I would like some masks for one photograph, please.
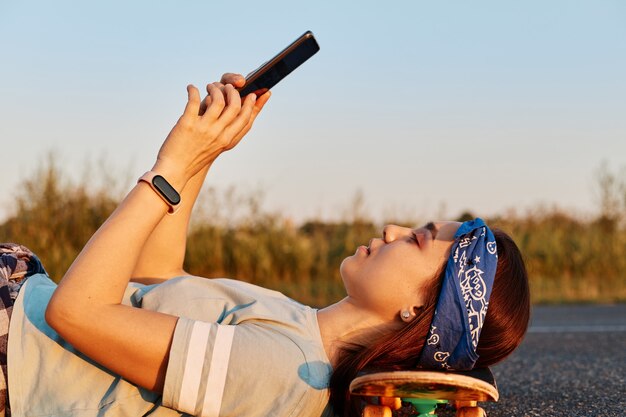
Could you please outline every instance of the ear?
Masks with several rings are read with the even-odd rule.
[[[414,312],[413,308],[403,308],[400,312],[400,317],[403,322],[408,323],[412,321],[416,316],[415,312]]]
[[[417,311],[419,311],[422,307],[423,306],[412,305],[412,306],[404,308],[400,311],[400,319],[406,323],[408,323],[415,319],[417,315]]]

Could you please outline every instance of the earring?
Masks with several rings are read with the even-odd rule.
[[[411,319],[411,315],[409,311],[407,310],[405,310],[401,312],[401,319],[405,322],[409,322]]]

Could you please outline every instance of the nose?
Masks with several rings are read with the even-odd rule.
[[[400,237],[404,237],[409,235],[412,233],[412,229],[396,225],[386,225],[383,230],[383,239],[387,244],[399,238]]]

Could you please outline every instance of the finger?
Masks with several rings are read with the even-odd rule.
[[[198,89],[191,84],[187,86],[188,97],[188,101],[184,110],[183,115],[186,116],[193,115],[197,115],[199,110],[200,104],[200,94]]]
[[[231,84],[236,87],[241,87],[246,84],[245,83],[245,79],[241,74],[233,73],[226,73],[222,75],[221,82],[224,84]]]
[[[252,111],[252,116],[248,126],[246,127],[249,129],[254,121],[265,105],[269,99],[271,95],[271,91],[267,91],[267,92],[263,94],[259,97],[257,98],[253,108]]]
[[[208,94],[203,101],[201,105],[201,109],[200,115],[204,114],[204,113],[209,106],[212,100],[211,101],[211,96],[209,92],[209,85],[213,85],[219,88],[219,89],[223,94],[224,88],[224,84],[216,82],[208,84],[207,83],[206,90]]]
[[[226,148],[227,151],[233,148],[237,145],[250,129],[252,124],[254,104],[256,100],[256,96],[254,94],[250,94],[244,101],[244,105],[238,119],[226,129],[226,134],[232,135],[233,138],[230,143]]]
[[[254,116],[258,115],[258,114],[263,108],[271,96],[271,91],[267,91],[259,97],[257,99],[254,106]]]
[[[224,110],[220,116],[218,122],[226,126],[230,124],[237,116],[240,112],[241,108],[241,99],[238,91],[230,84],[225,87],[226,102],[226,106]]]
[[[201,116],[203,115],[210,104],[211,103],[211,99],[210,96],[208,96],[201,102],[199,110],[198,115]]]
[[[248,124],[252,117],[254,105],[256,101],[256,96],[253,94],[249,94],[245,99],[241,110],[237,116],[233,121],[225,130],[226,134],[231,134],[235,137],[240,139],[239,134]],[[231,147],[231,148],[239,141],[237,140]]]
[[[240,131],[238,135],[242,137],[250,130],[256,118],[260,112],[271,96],[271,92],[267,91],[266,93],[257,98],[252,110],[252,114],[248,122],[244,128]]]
[[[207,90],[211,99],[209,105],[208,103],[207,109],[202,117],[207,118],[213,121],[218,119],[223,110],[225,106],[225,101],[224,96],[218,87],[213,84],[209,84],[207,87]]]
[[[207,84],[206,89],[207,89],[207,93],[209,93],[209,86],[212,85],[213,85],[219,88],[222,92],[225,86],[225,83],[217,82],[212,82],[214,83]]]
[[[200,106],[200,108],[199,115],[202,116],[205,112],[211,102],[211,97],[209,93],[202,102]],[[213,82],[215,83],[210,83],[217,86],[223,92],[224,85],[221,83]],[[207,84],[206,89],[208,94],[209,90],[209,85],[211,84]]]

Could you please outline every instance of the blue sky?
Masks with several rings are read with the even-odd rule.
[[[264,190],[266,208],[300,220],[312,217],[331,219],[341,216],[358,190],[364,194],[366,209],[376,220],[392,216],[424,220],[435,217],[455,217],[465,209],[487,217],[513,208],[521,212],[539,205],[555,205],[584,214],[596,211],[593,174],[604,160],[615,170],[626,165],[626,1],[446,1],[350,2],[316,1],[215,2],[203,1],[128,2],[0,1],[0,138],[2,146],[0,218],[9,214],[11,189],[31,174],[51,150],[68,176],[79,181],[87,164],[97,173],[99,159],[105,158],[109,176],[118,177],[128,185],[153,164],[159,146],[183,109],[187,83],[203,86],[228,71],[250,72],[306,30],[315,32],[321,51],[274,89],[274,94],[250,135],[234,150],[220,157],[207,182],[218,188],[236,187],[241,190]]]

